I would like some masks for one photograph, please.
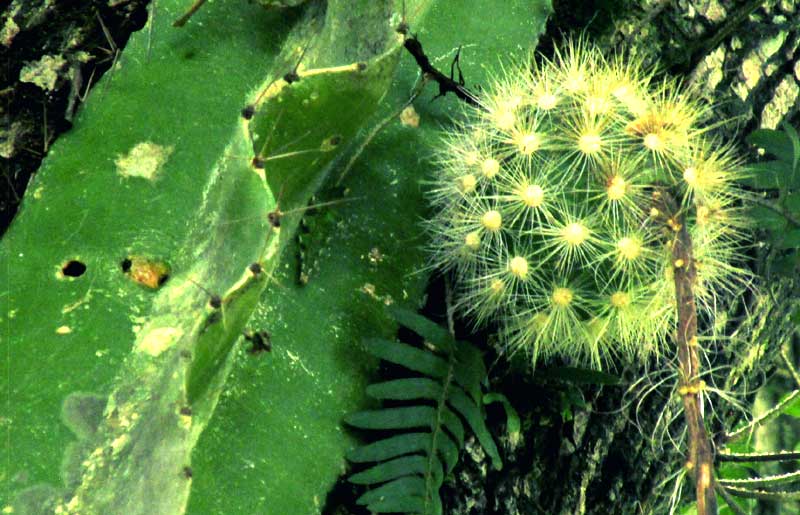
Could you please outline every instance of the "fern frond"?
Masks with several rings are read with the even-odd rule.
[[[378,339],[365,340],[364,345],[369,353],[386,361],[403,367],[413,374],[408,377],[368,385],[367,395],[383,402],[390,401],[392,406],[350,414],[343,419],[350,426],[369,430],[392,431],[392,435],[354,450],[346,456],[351,462],[373,465],[350,476],[349,482],[370,487],[357,501],[374,513],[404,512],[425,515],[441,515],[442,507],[439,490],[446,476],[452,472],[465,443],[465,425],[469,427],[492,460],[494,468],[499,470],[502,466],[498,450],[484,422],[482,382],[487,374],[480,351],[467,342],[456,342],[448,332],[428,319],[406,310],[391,307],[390,312],[400,324],[414,331],[425,339],[425,349],[404,343]]]

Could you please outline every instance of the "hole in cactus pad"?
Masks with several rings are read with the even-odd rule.
[[[64,276],[69,277],[79,277],[83,275],[87,269],[86,265],[82,262],[77,260],[70,260],[62,266],[61,271]]]

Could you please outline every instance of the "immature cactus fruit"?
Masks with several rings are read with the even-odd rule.
[[[683,264],[672,262],[669,246],[680,222],[686,223],[694,243],[697,272],[695,291],[703,313],[713,315],[717,294],[741,283],[745,273],[736,265],[744,223],[737,211],[739,197],[732,182],[742,173],[731,147],[709,140],[701,123],[709,109],[671,81],[655,82],[640,62],[605,57],[585,42],[570,42],[550,60],[531,68],[528,63],[514,65],[485,89],[479,109],[469,109],[467,120],[446,136],[440,156],[441,169],[431,195],[438,212],[430,222],[434,265],[454,271],[458,281],[458,306],[478,322],[494,319],[499,323],[507,350],[528,349],[536,360],[556,355],[598,368],[609,362],[642,360],[659,351],[674,323],[676,310],[672,268]]]

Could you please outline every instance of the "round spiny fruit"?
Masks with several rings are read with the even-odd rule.
[[[712,317],[718,294],[728,294],[745,280],[743,270],[737,267],[746,226],[739,210],[740,198],[733,183],[742,173],[731,146],[709,141],[701,122],[708,109],[671,80],[656,83],[640,63],[616,57],[608,60],[585,42],[573,42],[540,65],[515,64],[482,93],[480,109],[468,109],[466,120],[445,136],[440,156],[441,171],[430,196],[438,212],[428,224],[433,237],[433,265],[454,271],[458,284],[458,307],[479,323],[492,318],[500,325],[504,347],[531,351],[534,360],[556,356],[599,368],[610,363],[641,361],[660,351],[675,321],[675,303],[670,243],[679,225],[658,199],[671,198],[693,240],[697,269],[696,292],[699,308]]]

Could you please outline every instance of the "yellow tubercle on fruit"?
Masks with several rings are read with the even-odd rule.
[[[568,288],[564,287],[557,287],[552,291],[551,299],[554,305],[560,307],[565,307],[571,304],[574,298],[574,294],[572,290]]]
[[[584,90],[587,86],[586,78],[583,70],[579,68],[572,69],[574,70],[569,70],[564,79],[562,86],[565,90],[571,93],[576,93]]]
[[[514,139],[514,144],[519,152],[524,155],[529,156],[540,149],[542,145],[542,140],[540,135],[534,132],[528,133],[518,133]]]
[[[631,98],[634,95],[633,90],[630,85],[624,82],[622,82],[612,88],[612,94],[616,99],[622,103],[625,103],[625,99]]]
[[[464,245],[470,250],[474,251],[479,249],[481,241],[480,234],[478,231],[473,231],[466,234]]]
[[[477,151],[472,150],[468,151],[464,154],[464,164],[470,167],[475,166],[479,162],[480,156]]]
[[[505,108],[510,110],[515,111],[524,104],[524,96],[520,89],[514,86],[510,86],[511,91],[501,100],[500,105],[504,106]]]
[[[573,222],[568,224],[561,229],[561,237],[563,241],[572,246],[577,246],[582,244],[589,238],[590,232],[587,227],[579,222]]]
[[[481,171],[484,177],[489,179],[493,179],[499,173],[500,169],[500,164],[498,160],[493,158],[488,158],[483,160],[481,164]]]
[[[486,127],[482,126],[478,126],[471,128],[468,134],[468,138],[475,144],[475,148],[479,148],[487,142],[488,136],[490,132]]]
[[[748,226],[749,222],[734,210],[725,205],[716,199],[711,198],[707,198],[702,202],[696,203],[695,207],[697,228],[705,232],[712,235],[717,239],[722,239],[739,238],[744,228]]]
[[[500,230],[502,225],[502,217],[499,211],[495,210],[489,210],[482,215],[481,219],[481,223],[483,227],[487,230],[491,232],[495,232]]]
[[[607,194],[609,200],[616,201],[622,199],[627,193],[628,183],[622,176],[616,175],[609,179],[606,190]]]
[[[538,108],[544,111],[549,111],[555,108],[558,103],[558,97],[552,93],[546,92],[548,93],[542,93],[536,100],[536,104]]]
[[[699,178],[698,170],[694,166],[690,166],[685,168],[683,174],[683,180],[691,187],[695,187],[698,183],[698,176]]]
[[[713,213],[710,207],[706,205],[696,205],[696,220],[698,225],[703,226],[708,224],[712,221]]]
[[[489,288],[493,294],[498,295],[504,292],[506,287],[504,282],[500,279],[494,279],[490,284]]]
[[[623,308],[629,306],[631,301],[630,296],[627,292],[617,291],[611,295],[609,300],[612,307],[617,308]]]
[[[531,320],[532,324],[540,329],[546,327],[549,317],[548,313],[544,312],[538,312],[531,316]]]
[[[640,240],[630,237],[622,237],[616,243],[616,247],[619,257],[625,260],[631,261],[636,259],[642,254],[642,243]]]
[[[460,191],[465,194],[471,193],[476,190],[477,184],[477,180],[475,176],[471,174],[467,174],[457,179],[457,185]]]
[[[516,193],[525,206],[532,208],[536,208],[541,206],[544,200],[544,191],[542,187],[538,185],[528,185],[523,188],[518,189]]]
[[[719,148],[712,150],[701,148],[694,151],[692,156],[688,159],[681,176],[686,190],[693,195],[703,197],[710,195],[720,195],[729,190],[732,181],[740,178],[743,174],[737,159],[732,154],[730,147],[724,145]]]
[[[694,202],[696,227],[692,234],[693,238],[710,239],[730,242],[742,240],[752,226],[752,221],[741,207],[737,207],[739,200],[735,195],[725,194],[727,195],[707,195],[696,197]]]
[[[515,256],[510,260],[509,265],[509,270],[512,275],[520,279],[525,279],[528,274],[528,260],[521,256]]]
[[[644,135],[642,142],[645,147],[650,150],[656,152],[661,152],[665,150],[665,141],[656,132],[652,132]]]
[[[514,109],[507,106],[504,106],[497,110],[493,115],[493,120],[496,127],[503,131],[509,131],[514,128],[517,122],[517,117],[514,111]]]
[[[632,87],[628,84],[621,84],[612,90],[612,94],[629,113],[635,116],[641,116],[647,111],[648,105],[646,100]]]
[[[603,148],[603,140],[600,134],[596,132],[586,132],[588,133],[581,134],[578,139],[577,146],[579,151],[586,155],[591,155],[599,153]]]

